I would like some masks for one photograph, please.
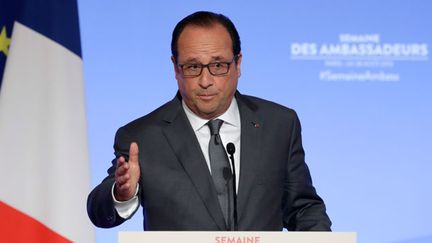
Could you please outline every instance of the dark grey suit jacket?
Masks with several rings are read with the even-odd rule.
[[[330,230],[331,223],[326,213],[325,206],[313,187],[309,171],[304,159],[304,151],[302,145],[300,124],[296,114],[293,110],[274,103],[257,98],[243,95],[237,92],[236,96],[241,118],[241,138],[240,173],[238,193],[238,230],[279,231],[284,227],[290,230],[304,231],[315,230]],[[139,157],[141,172],[139,198],[143,209],[145,230],[206,230],[211,231],[228,230],[223,217],[210,173],[197,139],[181,105],[181,98],[178,93],[175,98],[151,113],[122,127],[117,131],[114,147],[116,155],[127,154],[131,142],[137,142],[139,147]],[[108,175],[89,195],[87,204],[88,214],[92,222],[98,227],[114,227],[125,221],[114,210],[111,188],[113,184],[116,159],[114,159]]]

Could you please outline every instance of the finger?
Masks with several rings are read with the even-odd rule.
[[[124,184],[128,182],[130,178],[130,175],[128,174],[126,174],[122,176],[118,176],[116,179],[116,183],[120,185]]]
[[[129,169],[129,165],[128,163],[123,161],[122,163],[121,161],[117,163],[117,167],[115,173],[116,176],[121,176],[127,173]]]
[[[126,183],[119,185],[118,183],[117,185],[117,189],[119,193],[123,195],[127,195],[129,193],[131,186],[130,188],[130,183]]]
[[[124,157],[122,156],[121,156],[117,158],[116,167],[116,168],[121,167],[124,163],[125,165],[126,161]]]
[[[129,155],[129,162],[132,163],[138,163],[138,156],[139,152],[137,143],[133,142],[132,142],[130,146]]]

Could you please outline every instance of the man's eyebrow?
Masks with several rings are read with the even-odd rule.
[[[199,58],[191,57],[192,58],[188,58],[183,62],[186,63],[201,63]],[[225,60],[226,60],[226,58],[222,56],[213,56],[212,55],[210,63],[211,62]]]
[[[214,56],[213,55],[212,60],[216,61],[225,60],[225,58],[221,56]]]
[[[185,60],[184,63],[199,63],[199,59],[197,58],[189,58]]]

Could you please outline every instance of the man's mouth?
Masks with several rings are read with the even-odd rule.
[[[199,94],[198,97],[202,100],[203,100],[207,101],[212,99],[217,95],[215,94]]]

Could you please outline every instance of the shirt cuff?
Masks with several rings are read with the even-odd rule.
[[[137,194],[138,194],[139,188],[139,184],[137,184],[135,195],[130,199],[126,201],[117,201],[114,195],[114,192],[115,182],[112,187],[112,188],[111,192],[114,203],[114,207],[116,210],[119,216],[123,218],[123,219],[127,219],[132,216],[139,206],[139,202]]]

